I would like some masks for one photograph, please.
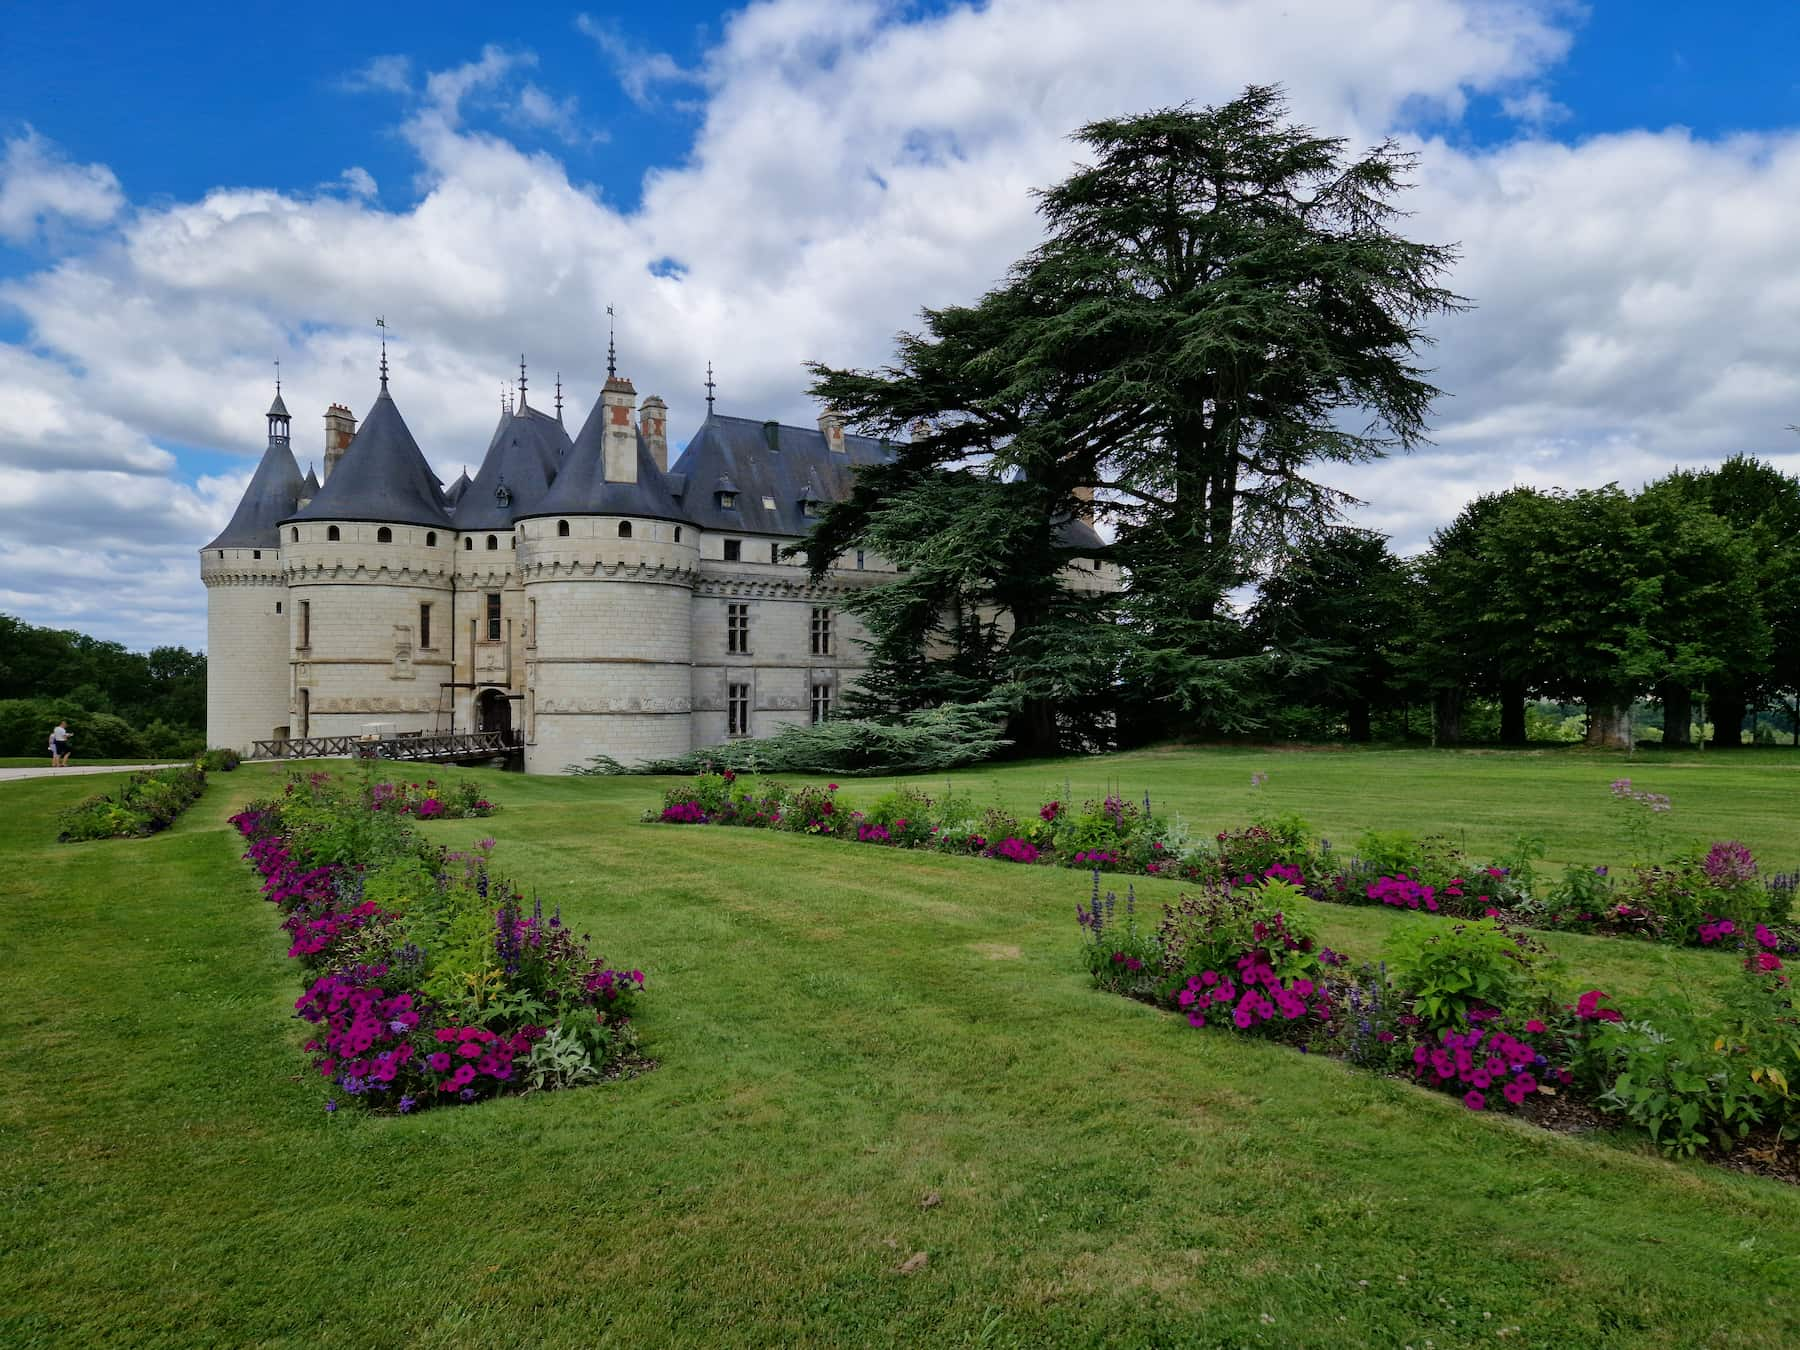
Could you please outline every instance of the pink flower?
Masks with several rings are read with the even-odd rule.
[[[1484,1109],[1486,1104],[1485,1096],[1479,1091],[1472,1090],[1464,1095],[1463,1102],[1470,1111],[1479,1111]]]
[[[1541,1021],[1533,1018],[1526,1023],[1526,1029],[1528,1033],[1539,1034],[1544,1033],[1547,1029],[1546,1025]]]

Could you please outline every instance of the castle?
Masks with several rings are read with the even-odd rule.
[[[228,526],[200,552],[208,603],[208,743],[248,753],[254,740],[392,732],[499,731],[522,746],[526,771],[557,773],[601,753],[630,764],[826,718],[864,669],[864,629],[842,605],[858,588],[893,576],[885,560],[862,552],[842,558],[819,582],[782,551],[803,539],[826,504],[848,496],[855,467],[889,457],[886,443],[847,434],[830,410],[808,429],[714,413],[709,389],[707,417],[673,465],[668,460],[667,405],[654,395],[642,400],[612,366],[598,400],[573,440],[562,423],[560,380],[554,416],[528,404],[523,362],[516,405],[504,408],[477,473],[442,487],[391,396],[384,348],[378,397],[360,425],[342,404],[327,411],[323,477],[300,476],[279,386],[268,414],[268,446]],[[1066,522],[1064,540],[1101,542],[1084,521]]]

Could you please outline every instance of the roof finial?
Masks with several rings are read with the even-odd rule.
[[[377,316],[376,325],[381,331],[380,379],[382,392],[387,393],[388,373],[388,365],[385,347],[385,335],[387,327],[384,316]]]
[[[524,407],[526,403],[527,380],[526,375],[526,361],[522,352],[520,363],[520,376],[518,384],[520,406]]]
[[[281,392],[280,363],[279,358],[274,359],[276,393],[279,398]]]
[[[500,392],[500,409],[502,416],[506,415],[509,411],[508,404],[508,392],[506,382],[503,381]]]
[[[609,380],[616,378],[616,353],[614,339],[614,309],[612,305],[607,305],[606,310],[609,320],[608,373]]]
[[[559,370],[555,378],[555,409],[557,420],[561,422],[563,403]]]
[[[709,359],[707,367],[707,378],[705,384],[707,391],[706,401],[708,406],[708,417],[713,414],[715,384],[713,377],[713,367]]]

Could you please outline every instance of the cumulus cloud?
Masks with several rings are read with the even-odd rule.
[[[379,92],[405,94],[412,91],[412,63],[409,57],[399,54],[388,54],[374,57],[344,78],[339,86],[348,92]]]
[[[605,369],[605,306],[618,308],[621,365],[642,393],[663,393],[678,443],[699,423],[706,361],[717,365],[722,411],[809,421],[803,361],[877,365],[920,307],[971,300],[1039,237],[1029,189],[1060,179],[1077,155],[1066,134],[1085,120],[1160,105],[1228,100],[1248,82],[1284,81],[1300,118],[1363,144],[1396,132],[1422,151],[1408,231],[1465,250],[1452,284],[1479,307],[1437,325],[1435,447],[1339,475],[1368,505],[1357,518],[1416,548],[1475,491],[1522,482],[1631,482],[1739,449],[1789,453],[1800,396],[1791,362],[1800,297],[1800,243],[1779,210],[1800,189],[1800,137],[1771,136],[1712,142],[1661,129],[1567,145],[1530,137],[1485,152],[1406,134],[1424,114],[1440,125],[1475,95],[1528,100],[1569,46],[1556,6],[1494,0],[1289,0],[1280,8],[1223,0],[1003,0],[926,15],[864,0],[765,0],[734,15],[694,70],[642,51],[590,19],[581,24],[642,103],[677,81],[701,100],[686,154],[649,174],[632,210],[572,177],[557,156],[509,141],[498,128],[581,135],[574,97],[541,87],[534,55],[492,44],[458,66],[420,73],[396,56],[359,71],[360,86],[401,95],[400,128],[419,160],[412,201],[388,209],[362,170],[313,195],[223,185],[193,200],[103,209],[110,226],[95,242],[0,287],[29,337],[0,356],[0,606],[58,623],[146,613],[142,640],[204,640],[194,552],[224,522],[260,449],[271,361],[279,355],[302,468],[323,449],[322,412],[334,400],[365,411],[375,390],[373,317],[388,316],[394,394],[423,448],[445,478],[478,459],[494,424],[496,391],[527,352],[535,404],[562,372],[573,424],[586,415]],[[171,447],[240,453],[244,471],[195,481],[170,460]],[[37,551],[77,538],[79,566]]]
[[[111,169],[100,164],[76,165],[28,125],[21,134],[7,140],[0,161],[0,238],[15,243],[27,241],[48,225],[61,221],[98,226],[113,219],[124,206],[121,184]]]

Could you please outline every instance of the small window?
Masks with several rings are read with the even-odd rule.
[[[437,544],[437,536],[435,532],[427,532],[425,543],[427,547],[435,547]]]
[[[728,715],[728,735],[735,737],[741,737],[749,735],[749,684],[733,683],[728,685],[727,711]]]
[[[811,722],[816,725],[829,719],[831,709],[831,686],[827,683],[814,683],[811,688]]]
[[[377,542],[383,544],[387,544],[391,543],[393,538],[392,531],[389,527],[383,526],[377,530]]]
[[[727,492],[720,492],[718,496],[720,508],[726,510],[735,509],[735,493]]]
[[[778,541],[771,541],[770,546],[770,556],[769,560],[771,564],[779,564],[779,559],[780,545]]]
[[[517,547],[517,535],[511,537],[509,547],[515,551]]]
[[[419,646],[423,649],[429,649],[431,645],[431,604],[422,602],[419,607]]]
[[[674,542],[681,543],[683,536],[683,531],[681,526],[678,525],[674,527]]]
[[[298,647],[303,648],[310,648],[310,601],[302,600],[299,605]]]
[[[537,643],[538,619],[538,600],[534,597],[529,599],[528,604],[529,627],[526,636],[526,643],[528,647],[535,647]]]
[[[816,656],[826,656],[831,654],[832,636],[832,611],[826,607],[814,607],[811,612],[811,653]]]
[[[726,538],[723,542],[723,560],[728,561],[740,561],[742,545],[740,540]]]
[[[762,501],[765,510],[772,512],[776,510],[776,503],[774,498],[769,496],[763,496]]]
[[[748,639],[749,607],[748,603],[732,603],[728,605],[727,626],[727,648],[729,653],[738,654],[746,654],[750,651]]]
[[[277,601],[275,604],[275,613],[278,615],[282,614],[283,610],[283,602]]]
[[[618,528],[618,536],[622,539],[628,539],[632,538],[632,524],[628,521],[620,521]]]
[[[857,570],[864,570],[866,562],[866,555],[864,550],[858,550],[856,553],[856,566]]]
[[[568,520],[559,520],[557,526],[557,533],[559,537],[569,537],[571,532]]]
[[[327,532],[327,540],[331,542],[336,542],[340,540],[340,531],[338,526],[333,525],[328,527]]]
[[[218,558],[222,559],[225,557],[225,553],[223,549],[219,549],[217,553]]]
[[[499,641],[501,637],[501,627],[502,615],[501,610],[502,598],[500,593],[486,593],[486,637],[488,641]]]
[[[293,528],[290,533],[291,537],[290,542],[299,543],[299,532],[297,528]]]
[[[472,537],[465,537],[464,543],[465,551],[471,551],[473,547],[473,541]]]
[[[497,536],[489,534],[486,539],[486,547],[488,551],[496,551],[498,547]]]
[[[253,559],[260,560],[262,556],[262,551],[259,549],[253,549]]]

